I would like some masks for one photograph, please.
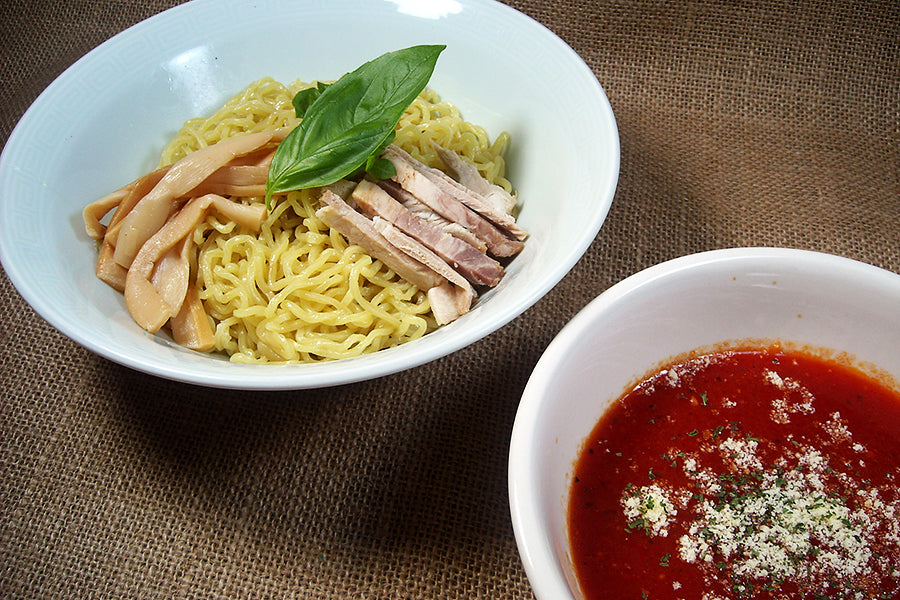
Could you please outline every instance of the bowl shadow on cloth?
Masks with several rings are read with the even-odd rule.
[[[291,545],[302,539],[312,549],[337,545],[398,551],[420,544],[423,539],[438,539],[450,546],[482,547],[512,540],[506,493],[506,463],[509,436],[521,390],[508,382],[525,381],[533,361],[501,347],[522,342],[500,335],[420,368],[375,380],[331,389],[265,393],[207,389],[163,380],[117,367],[116,411],[136,442],[148,476],[158,478],[159,502],[173,502],[189,508],[185,518],[211,523],[210,527],[245,531],[265,546]],[[487,352],[476,351],[482,344],[502,346]],[[500,357],[488,362],[483,356]]]

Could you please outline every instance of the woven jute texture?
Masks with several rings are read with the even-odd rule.
[[[703,250],[748,245],[788,246],[834,253],[900,272],[900,2],[734,0],[730,2],[514,0],[511,4],[551,28],[586,60],[609,95],[620,130],[622,151],[619,187],[607,221],[583,258],[559,285],[525,314],[486,339],[441,360],[382,380],[313,391],[250,394],[191,387],[140,374],[95,356],[56,332],[27,306],[4,275],[0,275],[0,598],[530,598],[532,593],[515,546],[507,498],[506,467],[510,432],[521,392],[539,355],[564,324],[597,294],[632,273],[667,259]],[[52,79],[85,52],[128,26],[175,4],[178,0],[37,0],[0,3],[0,142],[4,142],[25,109]]]

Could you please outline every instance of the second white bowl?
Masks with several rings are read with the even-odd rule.
[[[582,310],[556,337],[539,361],[523,393],[512,434],[509,459],[509,492],[514,531],[526,571],[538,600],[566,600],[580,597],[570,561],[567,522],[568,495],[573,468],[582,444],[609,405],[646,374],[669,359],[700,348],[738,340],[783,341],[850,354],[860,366],[900,379],[900,275],[852,260],[814,252],[787,249],[751,248],[714,251],[683,257],[647,269],[611,287]]]

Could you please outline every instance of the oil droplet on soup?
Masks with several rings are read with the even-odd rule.
[[[900,599],[900,393],[853,368],[804,353],[775,348],[714,352],[671,365],[643,381],[612,406],[588,438],[575,466],[568,515],[572,558],[580,585],[588,599],[842,599]]]

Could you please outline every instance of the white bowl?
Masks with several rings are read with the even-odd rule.
[[[864,368],[900,381],[900,275],[849,259],[807,251],[783,249],[750,248],[713,251],[680,258],[647,269],[609,288],[572,319],[548,347],[535,368],[523,394],[512,433],[508,476],[513,527],[526,572],[539,600],[561,600],[581,598],[570,561],[566,516],[572,471],[581,446],[608,406],[642,377],[668,359],[696,349],[739,340],[783,340],[793,344],[849,353]]]
[[[612,202],[619,166],[618,134],[609,102],[592,72],[571,48],[543,26],[519,12],[492,0],[334,0],[323,4],[290,0],[194,0],[159,14],[119,34],[84,56],[49,86],[21,119],[0,156],[0,258],[8,276],[26,301],[53,326],[90,350],[127,366],[167,378],[211,386],[251,389],[292,389],[334,385],[386,375],[447,355],[493,332],[526,310],[566,275],[597,234]],[[82,207],[155,167],[161,148],[187,118],[207,114],[252,81],[268,75],[284,82],[334,78],[387,51],[422,43],[446,43],[430,84],[445,99],[457,104],[465,118],[484,126],[492,137],[507,130],[513,138],[508,171],[523,204],[519,222],[532,234],[523,253],[514,260],[499,287],[484,295],[469,315],[414,342],[368,356],[320,364],[270,366],[233,364],[223,359],[184,350],[160,335],[148,335],[130,320],[121,296],[94,277],[96,250],[81,224]]]

